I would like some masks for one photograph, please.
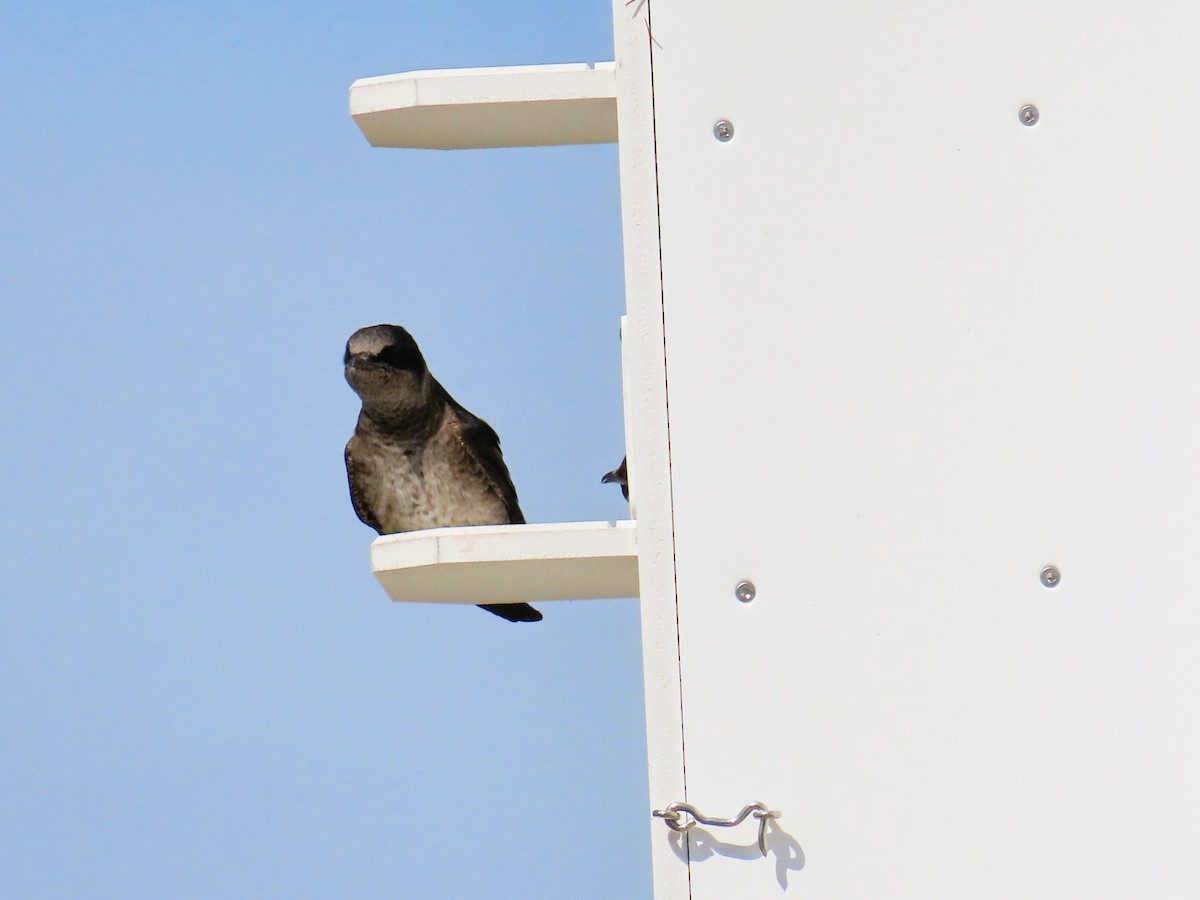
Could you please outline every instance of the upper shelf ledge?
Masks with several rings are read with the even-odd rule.
[[[356,80],[350,87],[350,114],[371,146],[429,149],[459,149],[609,143],[617,142],[616,86],[614,62],[597,63],[417,71]]]
[[[374,574],[392,600],[409,602],[486,603],[638,597],[639,591],[635,521],[452,527],[381,536],[371,543],[371,557]]]

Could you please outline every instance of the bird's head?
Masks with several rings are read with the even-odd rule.
[[[388,406],[422,400],[427,389],[427,365],[415,341],[405,329],[397,325],[381,324],[359,329],[351,335],[346,345],[344,360],[345,377],[352,388],[363,400],[364,404]]]

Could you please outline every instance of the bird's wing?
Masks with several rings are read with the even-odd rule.
[[[345,449],[345,462],[351,499],[356,513],[360,520],[381,534],[382,528],[366,500],[361,482],[365,475],[358,460],[362,451],[360,439],[356,433],[348,442]]]
[[[516,491],[501,452],[499,437],[491,426],[460,405],[439,383],[434,380],[435,389],[453,412],[452,423],[459,441],[470,457],[478,466],[481,473],[491,488],[502,501],[511,524],[523,524],[525,520],[519,506]]]

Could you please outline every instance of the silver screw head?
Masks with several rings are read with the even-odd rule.
[[[1036,125],[1040,117],[1039,109],[1035,105],[1027,104],[1020,108],[1019,113],[1019,120],[1026,126],[1031,126]]]
[[[756,587],[751,581],[740,581],[735,587],[735,595],[740,602],[748,603],[754,600],[756,596]]]
[[[1056,587],[1061,581],[1061,572],[1056,566],[1048,565],[1041,570],[1040,576],[1040,580],[1043,585],[1048,588]]]
[[[734,135],[734,128],[731,122],[724,120],[720,120],[714,125],[713,132],[715,137],[722,142],[727,142],[731,140]]]

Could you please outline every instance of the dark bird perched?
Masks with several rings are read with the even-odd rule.
[[[619,484],[624,497],[627,501],[629,497],[627,470],[627,457],[622,459],[622,462],[619,467],[605,474],[602,478],[602,483],[615,483]]]
[[[345,378],[363,402],[355,430],[344,451],[352,503],[359,518],[382,535],[437,527],[521,523],[525,521],[494,430],[455,401],[429,371],[416,342],[403,327],[384,324],[359,329],[348,340],[344,356]],[[543,615],[526,603],[482,604],[482,608],[513,622],[540,621]]]

